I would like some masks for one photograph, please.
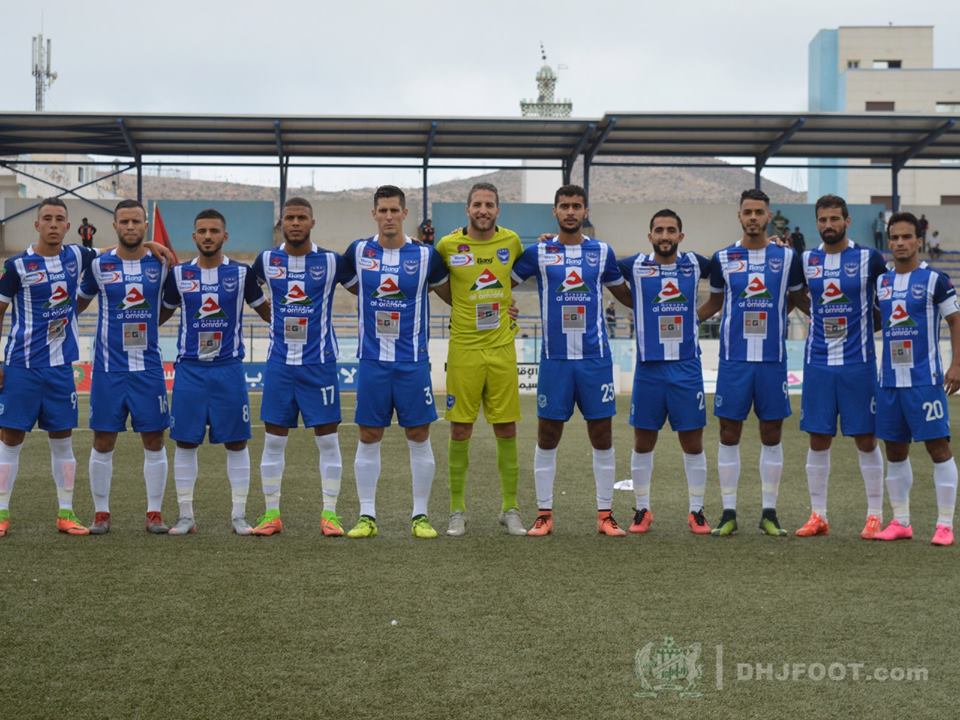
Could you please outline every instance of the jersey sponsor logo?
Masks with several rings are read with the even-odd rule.
[[[377,289],[373,292],[372,297],[378,299],[401,300],[405,299],[405,295],[400,289],[398,282],[398,275],[386,274],[381,277],[381,281]]]
[[[29,272],[24,276],[23,281],[24,285],[29,286],[40,284],[46,281],[47,277],[46,272],[42,271]]]
[[[471,291],[491,289],[503,288],[503,286],[495,274],[490,269],[485,269],[477,278],[475,282],[470,289]],[[564,291],[563,285],[559,291]],[[563,284],[566,285],[566,280]]]
[[[127,284],[125,288],[125,295],[122,301],[116,308],[120,310],[133,310],[150,309],[150,305],[143,294],[143,288],[142,284]]]
[[[649,265],[643,264],[635,269],[635,276],[639,278],[658,276],[659,272],[659,267],[656,265]]]
[[[560,265],[564,263],[564,258],[562,254],[556,253],[545,253],[543,256],[543,265],[546,266]]]
[[[726,264],[726,271],[728,274],[746,271],[747,267],[747,263],[743,260],[729,260]]]
[[[313,280],[318,281],[322,280],[326,272],[326,268],[322,265],[313,265],[309,267],[309,272],[310,276]]]
[[[508,248],[501,248],[496,251],[497,258],[501,264],[506,266],[509,262],[510,258],[510,252]]]
[[[492,264],[494,260],[492,257],[486,258],[488,257],[477,257],[475,260],[477,264]]]
[[[768,266],[771,271],[776,273],[780,271],[783,265],[783,258],[769,258],[767,262]]]
[[[69,302],[70,296],[65,282],[53,282],[50,288],[50,297],[48,301],[44,306],[46,308],[52,308],[62,306]]]
[[[185,279],[192,279],[196,278],[196,272],[192,270],[184,270],[182,273],[182,277]]]
[[[361,270],[379,270],[380,264],[379,260],[375,258],[365,257],[361,257],[359,262],[359,266]]]
[[[405,260],[402,265],[405,273],[412,275],[416,274],[418,272],[420,263],[419,260]]]
[[[181,293],[190,292],[197,292],[200,288],[199,280],[183,279],[178,282],[178,287]]]
[[[158,268],[154,268],[150,267],[145,269],[144,273],[148,281],[155,282],[159,279],[160,275],[160,271]]]
[[[40,268],[40,263],[33,261],[25,263],[25,267],[28,272],[38,271]]]
[[[918,283],[911,286],[911,293],[914,299],[918,299],[919,300],[925,298],[927,290],[925,284]]]
[[[557,290],[558,293],[586,293],[590,292],[590,288],[584,282],[579,272],[575,269],[571,268],[567,272],[566,276],[562,284]]]
[[[848,303],[849,300],[843,292],[838,279],[828,279],[824,281],[823,290],[821,294],[821,305],[844,303]]]
[[[902,300],[893,300],[892,309],[888,323],[888,327],[914,327],[917,323],[911,317],[906,307],[906,303]]]
[[[285,267],[271,265],[265,268],[265,276],[269,279],[285,279],[286,277],[287,271]]]
[[[448,261],[449,267],[463,267],[473,265],[474,259],[472,254],[454,254],[449,257]]]
[[[772,298],[771,294],[768,290],[765,284],[764,279],[762,274],[755,273],[751,273],[748,279],[748,283],[745,289],[740,294],[739,298]]]
[[[877,297],[878,301],[884,301],[889,299],[892,297],[893,291],[892,287],[888,286],[884,286],[879,288],[877,292]]]
[[[238,278],[234,276],[225,276],[222,280],[223,289],[227,292],[235,292],[238,286]]]
[[[668,278],[661,279],[661,290],[654,300],[654,304],[668,303],[673,302],[686,302],[686,299],[675,280]]]
[[[843,265],[844,271],[848,276],[853,277],[859,273],[860,269],[860,262],[848,262]]]
[[[290,281],[288,284],[288,291],[280,303],[284,305],[296,305],[307,306],[313,304],[311,299],[305,291],[304,285],[302,281]]]
[[[811,265],[808,265],[805,269],[805,275],[807,279],[816,279],[821,277],[823,273],[823,268],[819,265],[813,265],[811,261]]]
[[[469,253],[471,249],[470,245],[468,244],[460,244],[457,248],[457,252],[462,253]]]
[[[227,317],[219,303],[217,295],[205,293],[202,297],[201,305],[195,316],[196,319],[203,319]]]

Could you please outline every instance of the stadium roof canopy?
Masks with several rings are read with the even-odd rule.
[[[273,158],[280,172],[281,195],[285,194],[286,172],[293,159],[295,167],[348,166],[345,161],[383,160],[383,167],[423,167],[425,188],[428,168],[465,167],[449,164],[459,160],[560,162],[567,178],[577,158],[584,162],[585,185],[589,185],[589,167],[608,157],[751,157],[759,186],[761,169],[774,157],[817,160],[874,159],[891,168],[895,187],[897,174],[908,161],[960,159],[960,129],[957,116],[896,113],[610,113],[590,119],[339,116],[304,116],[1,112],[0,117],[0,157],[52,154],[89,155],[131,159],[125,170],[135,167],[141,180],[141,166],[171,156],[207,159],[168,164],[263,165],[263,158]],[[216,161],[219,156],[258,159],[247,163]],[[23,161],[0,161],[8,166]],[[315,162],[320,158],[339,162]]]

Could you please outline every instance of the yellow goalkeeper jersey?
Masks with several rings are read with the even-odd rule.
[[[451,345],[460,348],[498,347],[513,342],[518,327],[507,312],[512,300],[511,279],[512,266],[523,250],[519,236],[512,231],[499,226],[490,240],[472,240],[462,228],[442,238],[435,246],[449,268],[452,301],[451,324]]]

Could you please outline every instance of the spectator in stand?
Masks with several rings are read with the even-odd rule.
[[[883,249],[886,232],[886,220],[883,212],[880,212],[874,223],[874,239],[875,247],[879,249]]]
[[[434,245],[435,229],[430,218],[427,218],[422,222],[418,228],[418,240],[422,243],[432,246]]]
[[[934,230],[931,235],[928,245],[929,256],[931,260],[938,260],[941,255],[941,242],[938,230]]]
[[[918,228],[919,226],[920,252],[922,253],[927,251],[927,245],[926,240],[929,227],[929,222],[924,214],[920,215]]]
[[[799,256],[805,251],[805,238],[803,234],[800,230],[799,226],[796,226],[793,232],[790,236],[789,241],[790,245]]]
[[[617,316],[615,303],[612,300],[608,305],[605,311],[605,317],[608,328],[609,337],[615,339],[616,335]]]
[[[82,218],[82,223],[78,230],[83,246],[87,248],[93,248],[93,238],[97,231],[96,227],[88,223],[88,218]]]

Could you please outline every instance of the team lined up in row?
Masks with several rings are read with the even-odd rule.
[[[194,533],[193,492],[197,477],[197,448],[209,430],[209,441],[226,445],[235,532],[267,536],[283,530],[279,507],[287,435],[299,417],[315,432],[324,502],[320,528],[326,536],[344,534],[336,510],[342,471],[337,428],[341,419],[331,301],[337,283],[358,295],[358,446],[354,466],[361,513],[350,537],[372,537],[378,533],[375,502],[383,431],[395,413],[408,438],[413,492],[412,534],[435,538],[426,510],[435,470],[428,429],[436,417],[427,352],[430,289],[453,306],[447,370],[448,468],[451,502],[448,535],[462,535],[466,528],[464,492],[472,430],[481,406],[496,435],[502,502],[500,521],[512,535],[552,533],[557,445],[576,404],[584,415],[593,450],[599,533],[625,536],[611,514],[615,468],[611,419],[615,412],[613,373],[603,316],[603,286],[633,311],[638,353],[630,421],[636,432],[630,467],[636,501],[630,532],[648,532],[653,519],[649,500],[656,438],[668,417],[682,444],[690,502],[689,527],[698,535],[712,532],[702,512],[707,470],[701,435],[707,419],[696,325],[722,309],[720,363],[714,411],[720,422],[718,469],[724,511],[713,535],[735,533],[741,426],[753,406],[761,427],[762,532],[783,536],[775,508],[784,459],[779,437],[790,407],[786,389],[786,317],[793,305],[810,314],[801,428],[811,434],[807,471],[813,513],[797,535],[825,534],[830,445],[838,425],[856,440],[868,501],[864,538],[909,538],[910,441],[925,440],[933,460],[939,512],[933,543],[950,545],[958,474],[949,447],[949,425],[937,339],[940,317],[946,317],[957,350],[958,303],[947,277],[918,262],[918,227],[912,214],[894,214],[888,232],[895,267],[888,271],[879,253],[847,239],[848,211],[842,199],[827,195],[815,205],[822,246],[799,255],[768,240],[769,200],[761,191],[745,191],[738,210],[743,237],[710,259],[680,251],[682,220],[668,209],[650,220],[651,251],[617,262],[610,246],[581,234],[588,211],[583,188],[564,185],[553,203],[560,233],[524,249],[515,233],[498,226],[499,202],[495,186],[480,183],[470,190],[466,225],[430,249],[404,235],[405,199],[400,189],[384,185],[374,196],[375,236],[354,242],[342,256],[309,241],[315,221],[309,202],[294,197],[282,211],[283,246],[262,253],[250,269],[223,256],[227,222],[215,209],[199,213],[193,230],[199,257],[169,270],[157,255],[164,251],[144,243],[147,218],[139,202],[121,201],[114,214],[119,246],[104,255],[61,243],[69,225],[62,201],[44,201],[38,212],[36,245],[6,262],[0,284],[0,320],[11,302],[14,309],[0,400],[0,536],[9,528],[9,504],[24,435],[36,423],[50,434],[51,459],[60,502],[59,529],[74,534],[108,532],[113,447],[129,416],[143,440],[149,530],[166,532],[159,512],[168,469],[162,440],[167,425],[175,442],[174,472],[180,515],[170,534]],[[544,335],[538,390],[538,442],[533,463],[539,515],[527,532],[518,511],[516,427],[519,411],[510,287],[537,277]],[[100,298],[90,423],[95,435],[88,468],[97,516],[88,531],[71,512],[75,465],[69,436],[78,416],[70,363],[78,358],[75,309],[82,312],[93,297]],[[266,431],[260,470],[267,509],[254,529],[244,519],[250,476],[250,418],[243,372],[242,311],[246,302],[271,326],[261,414]],[[168,413],[156,328],[181,309],[172,409]],[[875,437],[886,440],[889,494],[895,518],[882,530],[883,463]],[[877,383],[873,330],[875,310],[883,317],[883,355]],[[698,281],[710,277],[711,298],[696,308]],[[946,391],[960,388],[960,369],[955,362],[946,373]]]

